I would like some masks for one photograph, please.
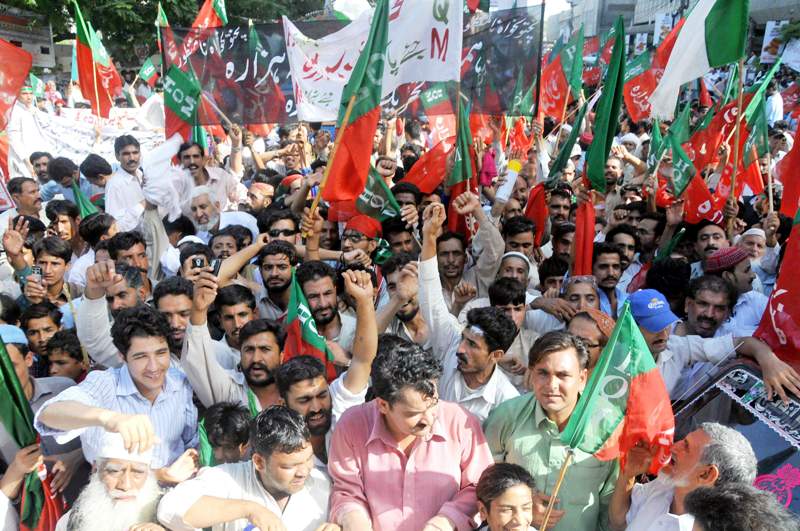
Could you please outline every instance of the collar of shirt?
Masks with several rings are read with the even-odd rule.
[[[385,419],[378,409],[377,405],[377,401],[372,401],[367,407],[373,410],[372,413],[373,423],[370,434],[366,442],[367,446],[374,441],[380,441],[387,446],[394,448],[398,447],[397,442],[393,436],[386,427]],[[448,439],[446,432],[437,417],[434,421],[430,436],[424,439],[425,443],[431,440],[444,441]]]
[[[489,404],[496,405],[497,394],[497,389],[499,384],[498,380],[505,377],[502,373],[497,365],[496,365],[489,380],[484,385],[477,389],[473,389],[468,387],[461,372],[456,369],[457,374],[454,380],[456,386],[456,392],[460,400],[480,398]]]
[[[144,399],[133,381],[126,364],[123,364],[119,369],[114,369],[119,371],[116,393],[119,396],[125,396],[138,395]],[[177,370],[171,367],[167,371],[163,389],[156,399],[156,401],[164,399],[165,395],[174,393],[180,391],[183,383],[176,378]]]
[[[546,413],[535,398],[535,394],[531,393],[533,400],[533,413],[535,425],[541,430],[551,432],[552,435],[558,436],[558,429],[556,424],[552,420],[548,418]]]
[[[32,404],[44,399],[50,395],[54,395],[63,390],[64,386],[62,385],[58,385],[58,381],[61,378],[54,379],[50,377],[44,378],[31,378],[34,391],[32,397],[29,401]]]

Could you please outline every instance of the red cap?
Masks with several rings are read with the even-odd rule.
[[[376,220],[366,215],[356,215],[348,220],[344,230],[351,230],[359,232],[368,238],[373,239],[382,237],[382,231],[381,224]]]
[[[282,179],[280,183],[281,186],[289,187],[294,182],[299,179],[303,179],[301,174],[292,174]]]
[[[592,143],[593,139],[593,134],[590,132],[585,132],[581,134],[579,138],[580,142],[585,143],[583,144],[588,144]]]
[[[749,258],[748,253],[739,247],[728,247],[716,251],[706,258],[704,265],[704,272],[709,273],[717,273],[731,269],[744,260]]]

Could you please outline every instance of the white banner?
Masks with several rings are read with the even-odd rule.
[[[634,55],[639,55],[647,50],[647,43],[648,33],[637,33],[635,38],[634,47]]]
[[[383,95],[389,94],[401,85],[409,83],[458,80],[460,76],[462,37],[462,17],[463,1],[404,0],[391,3],[389,16],[388,43],[382,86]],[[299,119],[309,121],[336,121],[342,92],[367,40],[373,10],[363,14],[338,32],[317,40],[307,38],[287,18],[283,18],[286,42]]]
[[[766,23],[764,38],[760,56],[760,62],[766,64],[775,62],[783,47],[784,43],[781,37],[781,29],[790,22],[786,20],[777,21],[771,20]]]
[[[656,47],[667,36],[672,29],[672,15],[668,13],[660,13],[656,14],[654,23],[653,46]]]
[[[795,70],[795,71],[800,72],[800,39],[791,39],[786,45],[782,54],[783,64]]]

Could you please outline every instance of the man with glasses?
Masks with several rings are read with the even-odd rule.
[[[362,250],[370,259],[369,263],[372,263],[371,258],[373,253],[378,247],[379,241],[382,236],[382,228],[379,222],[369,216],[363,215],[358,215],[351,218],[346,224],[341,237],[341,251],[345,253],[356,250]]]

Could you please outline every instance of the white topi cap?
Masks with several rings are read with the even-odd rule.
[[[125,447],[122,436],[119,433],[105,432],[102,438],[100,447],[95,457],[95,461],[102,459],[115,459],[142,463],[150,465],[152,458],[152,448],[142,453],[131,453]]]

